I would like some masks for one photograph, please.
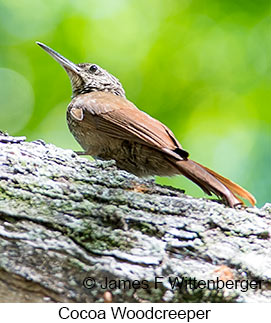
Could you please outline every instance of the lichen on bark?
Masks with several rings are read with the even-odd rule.
[[[115,302],[149,301],[182,302],[266,302],[271,300],[271,246],[270,239],[271,205],[267,203],[262,209],[250,208],[235,210],[214,201],[193,198],[186,195],[180,190],[155,184],[154,179],[140,179],[126,172],[117,169],[114,162],[92,162],[87,159],[79,157],[71,150],[64,150],[42,141],[27,142],[23,137],[12,137],[0,132],[0,301],[83,302],[103,302],[104,290],[101,286],[107,276],[108,280],[147,281],[149,288],[118,288],[110,290]],[[170,286],[169,277],[182,277],[206,280],[211,279],[262,280],[261,289],[244,291],[240,289],[175,289]],[[83,286],[86,277],[93,277],[97,284],[91,290]],[[163,277],[162,282],[155,286],[155,277]]]

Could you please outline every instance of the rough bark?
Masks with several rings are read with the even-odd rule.
[[[271,244],[270,239],[271,205],[267,204],[262,208],[231,209],[215,201],[192,198],[179,190],[155,184],[153,180],[140,179],[115,167],[113,162],[94,162],[78,157],[72,150],[64,150],[42,141],[27,142],[21,137],[15,138],[0,132],[0,302],[101,302],[105,301],[122,302],[148,301],[153,302],[269,302],[271,298]],[[261,288],[242,291],[240,287],[236,289],[214,289],[172,288],[168,278],[183,277],[207,280],[219,278],[223,281],[232,280],[261,280]],[[106,277],[110,280],[124,280],[120,289],[111,282],[111,288],[103,289],[101,285]],[[96,285],[90,289],[91,281],[88,277],[95,279]],[[159,275],[159,283],[155,287],[155,278]]]

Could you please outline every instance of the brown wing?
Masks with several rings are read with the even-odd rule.
[[[125,98],[106,92],[94,92],[90,93],[84,94],[78,96],[73,99],[70,105],[74,109],[83,109],[83,118],[84,126],[95,127],[95,131],[98,131],[109,136],[109,137],[138,142],[166,152],[170,155],[178,159],[186,159],[189,155],[182,147],[175,137],[171,130],[157,120],[140,110],[133,104]]]

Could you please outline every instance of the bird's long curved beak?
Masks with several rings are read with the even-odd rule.
[[[78,66],[60,54],[46,45],[42,43],[37,41],[36,44],[40,46],[43,49],[51,56],[60,64],[64,67],[66,71],[68,70],[72,71],[77,74],[80,70]]]

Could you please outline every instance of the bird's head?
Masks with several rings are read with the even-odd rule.
[[[42,48],[56,60],[66,71],[70,79],[72,87],[72,96],[74,97],[80,94],[87,93],[95,91],[101,91],[110,92],[116,95],[120,96],[125,97],[125,92],[121,84],[118,79],[108,72],[99,66],[95,64],[85,63],[76,64],[67,59],[54,50],[42,43],[38,42],[36,43]]]

